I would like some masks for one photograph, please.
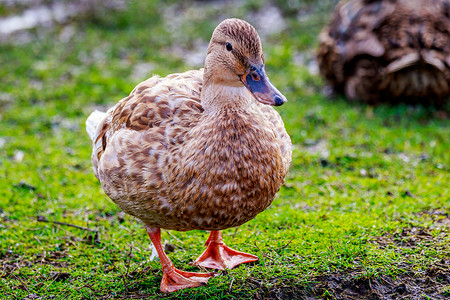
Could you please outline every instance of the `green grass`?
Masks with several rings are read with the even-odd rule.
[[[31,41],[15,44],[14,39],[0,44],[0,299],[19,299],[34,294],[46,299],[147,296],[151,299],[165,296],[158,291],[162,273],[158,259],[150,261],[150,242],[139,221],[120,213],[119,209],[104,194],[91,169],[91,143],[84,129],[85,119],[95,107],[108,107],[126,96],[137,84],[153,74],[165,75],[191,68],[173,49],[193,49],[197,38],[207,42],[215,25],[226,16],[244,17],[266,8],[265,1],[252,0],[220,9],[197,3],[190,12],[175,20],[166,19],[168,5],[177,12],[189,12],[189,4],[164,4],[159,1],[133,1],[125,11],[108,11],[83,18],[67,27],[31,30]],[[243,299],[280,287],[308,287],[317,275],[358,270],[363,278],[394,277],[405,272],[421,272],[450,257],[448,215],[450,212],[450,147],[448,120],[433,118],[434,111],[422,107],[389,106],[368,107],[349,103],[342,99],[329,99],[322,93],[323,83],[318,75],[310,75],[307,65],[312,58],[318,34],[333,6],[331,4],[315,7],[315,1],[308,1],[298,7],[281,6],[287,24],[282,33],[265,36],[264,50],[270,79],[290,101],[279,109],[295,147],[290,173],[271,207],[237,230],[224,230],[225,243],[242,251],[247,251],[261,257],[259,262],[222,273],[209,281],[208,287],[180,291],[170,296],[197,299]],[[203,251],[207,231],[162,233],[162,239],[176,249],[168,254],[178,268],[194,271],[189,265]],[[99,230],[98,240],[91,231],[39,221],[38,217]],[[68,42],[61,41],[61,34],[71,29],[74,33]],[[137,65],[148,64],[137,76],[133,71]],[[297,20],[298,11],[308,11],[306,16]],[[421,240],[418,230],[429,234]],[[306,64],[295,63],[301,55]],[[418,237],[411,247],[411,237]]]

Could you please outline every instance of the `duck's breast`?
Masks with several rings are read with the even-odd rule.
[[[237,116],[233,114],[224,114],[219,117],[205,118],[201,125],[194,128],[187,136],[193,140],[182,149],[179,156],[172,156],[169,161],[167,173],[170,183],[170,194],[173,198],[172,207],[177,219],[184,224],[185,230],[193,229],[218,230],[240,225],[250,220],[269,206],[283,182],[287,171],[277,136],[272,129],[266,118],[256,118],[249,116]],[[184,160],[177,160],[177,157]]]

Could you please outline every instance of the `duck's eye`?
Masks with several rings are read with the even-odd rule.
[[[233,47],[232,46],[228,41],[226,44],[226,48],[228,51],[232,51]]]
[[[252,79],[255,81],[259,81],[261,79],[259,75],[257,74],[251,74]]]

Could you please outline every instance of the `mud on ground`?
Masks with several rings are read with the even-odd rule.
[[[257,299],[450,299],[450,256],[434,263],[423,270],[414,270],[412,265],[404,261],[400,263],[397,269],[407,271],[394,276],[379,274],[369,277],[365,276],[363,270],[350,270],[346,272],[338,272],[326,274],[315,277],[309,282],[301,286],[283,286],[264,289],[257,295]],[[374,237],[374,241],[381,250],[393,245],[400,250],[411,249],[425,244],[430,247],[435,247],[439,240],[448,234],[450,227],[450,214],[439,211],[420,212],[420,215],[433,219],[433,225],[427,228],[414,226],[404,228],[393,234],[388,234],[378,237]],[[450,245],[444,245],[445,249],[439,249],[448,254]],[[437,234],[432,231],[439,228],[443,229]]]
[[[450,296],[450,272],[448,268],[450,260],[446,260],[441,263],[431,267],[422,274],[410,272],[399,275],[394,279],[392,277],[380,275],[373,278],[362,278],[360,272],[342,273],[333,273],[316,277],[308,286],[290,287],[276,287],[271,290],[267,290],[257,295],[256,299],[448,299]]]

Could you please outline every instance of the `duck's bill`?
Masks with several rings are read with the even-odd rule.
[[[263,65],[259,69],[255,67],[251,67],[242,77],[241,75],[241,80],[243,83],[259,102],[263,104],[275,106],[279,106],[287,102],[286,97],[273,85],[269,79],[266,74]]]

